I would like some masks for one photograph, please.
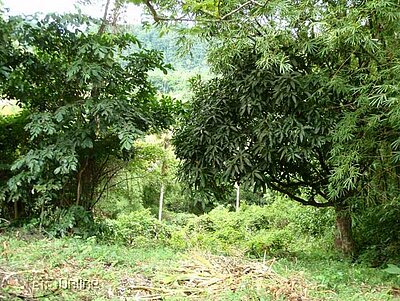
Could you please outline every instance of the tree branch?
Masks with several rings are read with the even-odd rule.
[[[162,16],[159,15],[156,10],[152,4],[150,0],[145,0],[144,3],[146,5],[150,12],[155,22],[166,21],[178,21],[191,22],[195,22],[195,20],[182,17],[173,18]]]
[[[108,187],[109,182],[110,182],[119,171],[123,169],[123,167],[119,168],[117,168],[108,178],[106,181],[106,182],[100,192],[95,201],[90,205],[90,209],[92,209],[100,200],[103,194],[106,190]]]
[[[105,30],[107,22],[107,18],[109,7],[111,0],[107,0],[105,7],[104,14],[102,20],[102,22],[100,26],[97,34],[103,34]]]
[[[198,20],[182,17],[173,18],[159,15],[150,0],[144,0],[144,4],[146,5],[150,12],[155,22],[166,21],[178,21],[193,22],[200,21],[200,20]],[[218,21],[224,21],[232,15],[236,13],[245,7],[251,4],[254,4],[259,6],[263,6],[262,4],[258,2],[253,0],[250,0],[245,3],[241,5],[237,8],[233,10],[225,15],[221,17],[219,17],[220,9],[220,3],[218,3],[218,17],[215,19]],[[208,12],[202,10],[202,12],[207,14],[213,17],[213,15]],[[209,19],[206,21],[215,21],[210,19]],[[202,20],[201,21],[205,21],[206,20]]]
[[[316,202],[313,198],[306,200],[297,196],[289,191],[285,189],[280,186],[276,185],[273,183],[269,183],[270,186],[274,189],[288,196],[292,199],[304,205],[308,206],[319,207],[317,208],[329,207],[333,206],[333,203],[330,201],[323,203]]]
[[[241,5],[237,8],[230,12],[220,18],[222,20],[224,20],[234,14],[250,4],[258,3],[252,0],[250,0],[245,3]]]
[[[146,6],[147,6],[151,13],[155,22],[163,21],[167,21],[168,20],[164,17],[160,17],[154,7],[149,0],[145,0],[144,2]]]
[[[82,187],[81,178],[83,173],[86,169],[88,165],[89,156],[88,158],[87,156],[85,163],[85,164],[81,170],[79,171],[77,179],[77,190],[76,201],[76,205],[79,205],[81,193],[82,191]]]

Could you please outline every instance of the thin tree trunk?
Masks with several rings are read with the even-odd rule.
[[[162,221],[162,212],[163,208],[164,192],[164,184],[162,183],[160,192],[159,207],[159,212],[158,217],[159,221]]]
[[[99,28],[98,33],[99,35],[104,33],[106,28],[107,22],[107,17],[109,9],[109,7],[111,0],[107,0],[105,7],[104,14],[102,20],[102,22]]]
[[[350,255],[354,254],[355,250],[355,243],[353,238],[352,229],[352,221],[350,213],[348,208],[338,206],[335,207],[336,215],[336,221],[337,235],[335,239],[335,247],[339,249],[344,255]]]
[[[113,11],[112,15],[111,24],[112,31],[115,35],[117,32],[117,23],[119,18],[121,14],[121,10],[123,9],[123,1],[117,0],[115,0],[114,3]]]
[[[80,201],[82,190],[82,175],[85,171],[88,165],[88,162],[89,158],[86,158],[85,164],[79,172],[77,178],[77,185],[76,202],[77,207],[80,203]]]
[[[165,185],[164,184],[164,179],[167,173],[168,167],[167,163],[166,152],[169,146],[170,140],[168,134],[164,134],[166,135],[163,135],[164,153],[161,166],[161,174],[160,172],[161,177],[161,181],[162,181],[160,193],[159,206],[159,214],[158,218],[160,222],[162,219],[162,214],[163,206]]]
[[[238,212],[240,208],[240,186],[236,181],[235,185],[236,189],[236,204],[235,209],[236,207],[236,212]]]
[[[42,228],[44,217],[44,201],[42,201],[41,208],[40,219],[39,228],[39,232],[43,231],[42,230]]]
[[[14,218],[16,221],[19,217],[18,207],[18,203],[15,199],[14,204]]]

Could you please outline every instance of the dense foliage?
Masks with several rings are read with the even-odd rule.
[[[163,63],[161,53],[151,50],[141,49],[138,40],[130,34],[115,35],[105,32],[94,32],[95,23],[82,16],[62,16],[50,15],[43,19],[12,17],[1,20],[1,36],[4,40],[0,59],[2,68],[0,90],[4,98],[17,99],[20,107],[26,110],[29,120],[25,127],[28,141],[22,147],[14,148],[15,161],[4,161],[13,175],[2,188],[3,209],[6,216],[30,216],[39,212],[42,217],[55,207],[68,207],[74,204],[90,210],[100,198],[108,183],[126,161],[134,156],[133,142],[148,133],[167,128],[173,123],[172,113],[176,106],[170,98],[157,96],[157,92],[148,79],[148,70],[160,69],[167,73],[168,66]],[[4,124],[4,128],[10,127],[12,122]]]
[[[284,255],[290,256],[296,252],[298,237],[306,244],[322,242],[327,249],[334,245],[342,251],[378,265],[397,256],[400,249],[400,238],[395,230],[399,227],[400,158],[399,51],[400,10],[397,2],[390,0],[327,2],[308,0],[294,2],[270,1],[206,1],[133,0],[127,1],[145,5],[158,26],[154,28],[147,24],[147,30],[134,26],[117,27],[116,16],[123,1],[115,1],[112,21],[107,20],[107,8],[102,23],[80,15],[36,17],[0,17],[0,97],[17,101],[20,110],[14,116],[0,116],[0,229],[5,219],[29,218],[29,226],[44,228],[53,236],[79,235],[85,237],[94,236],[134,246],[165,244],[180,249],[202,246],[213,251],[226,252],[236,248],[251,256]],[[150,134],[163,132],[164,142],[147,143]],[[232,210],[236,192],[240,192],[243,207]],[[185,103],[184,110],[176,101],[160,93],[177,96]],[[167,138],[175,121],[173,148]],[[187,79],[198,72],[202,75],[191,79],[192,91],[188,91]],[[213,76],[209,76],[204,57],[206,51]],[[289,198],[308,207],[302,209],[290,202]],[[167,26],[179,22],[174,34]],[[248,206],[245,202],[261,204],[266,207]],[[336,217],[336,233],[330,231]],[[186,212],[199,214],[208,213],[195,218]],[[107,22],[114,26],[110,33],[107,29]],[[159,222],[154,216],[159,211]]]
[[[146,208],[150,209],[155,215],[158,211],[161,185],[165,185],[164,198],[164,206],[166,210],[177,212],[190,212],[194,206],[192,200],[183,191],[183,186],[175,179],[178,162],[171,148],[164,149],[163,140],[159,137],[153,135],[147,137],[146,141],[138,141],[134,143],[135,155],[134,160],[127,164],[110,183],[109,189],[109,193],[105,194],[96,207],[96,211],[105,216],[116,218],[118,215],[129,212]]]
[[[351,237],[351,222],[349,213],[361,215],[365,207],[385,205],[388,210],[395,210],[399,188],[398,141],[399,119],[398,91],[399,41],[396,34],[399,24],[399,8],[395,1],[339,2],[300,1],[295,3],[278,1],[188,1],[182,6],[173,5],[171,1],[144,1],[156,21],[177,21],[189,19],[194,22],[197,32],[208,39],[213,47],[209,57],[213,70],[220,74],[220,78],[197,85],[193,106],[176,137],[177,155],[183,162],[184,172],[195,187],[203,187],[220,193],[221,184],[246,181],[251,185],[268,187],[282,192],[302,203],[317,206],[333,205],[336,209],[338,227],[343,250],[354,253],[354,244]]]

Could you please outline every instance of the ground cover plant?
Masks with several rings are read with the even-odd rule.
[[[168,220],[160,222],[146,209],[128,214],[123,214],[115,219],[97,221],[104,223],[95,236],[85,236],[84,232],[55,232],[51,235],[40,233],[32,226],[16,229],[4,228],[0,239],[1,298],[8,300],[30,299],[35,300],[261,300],[395,300],[398,295],[400,282],[398,274],[390,273],[390,269],[376,268],[365,262],[356,262],[339,254],[330,242],[334,229],[334,214],[328,209],[318,217],[319,227],[314,227],[315,209],[302,207],[279,198],[271,205],[262,207],[254,205],[243,205],[240,212],[230,211],[225,207],[219,207],[201,216],[170,214]]]
[[[167,244],[149,247],[138,247],[119,244],[108,244],[96,242],[95,238],[51,238],[22,230],[3,233],[0,239],[0,272],[1,282],[0,299],[5,300],[175,300],[371,300],[395,300],[398,293],[399,279],[397,275],[393,275],[364,265],[354,264],[347,260],[339,260],[332,254],[316,250],[286,257],[271,257],[255,259],[238,252],[233,255],[214,255],[205,249],[175,249]]]

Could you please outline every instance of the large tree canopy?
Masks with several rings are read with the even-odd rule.
[[[251,48],[247,53],[242,52],[240,57],[223,75],[208,82],[197,82],[195,88],[196,93],[190,111],[175,136],[175,141],[177,156],[183,160],[183,169],[195,186],[204,189],[217,187],[224,182],[238,182],[261,188],[269,187],[289,195],[302,203],[321,207],[333,205],[327,194],[328,178],[331,170],[328,161],[331,144],[331,133],[338,118],[335,100],[340,93],[324,86],[323,75],[312,73],[313,64],[307,64],[307,59],[295,56],[291,58],[293,66],[292,71],[283,74],[276,68],[259,70],[256,66],[257,56]],[[308,195],[308,199],[300,198],[301,194]]]
[[[170,98],[157,96],[157,91],[150,83],[147,72],[154,69],[160,69],[166,72],[168,67],[162,61],[162,56],[159,52],[142,49],[136,38],[128,34],[115,35],[110,33],[93,31],[98,26],[83,16],[62,16],[50,15],[42,19],[13,17],[6,20],[1,18],[0,37],[5,40],[0,47],[0,95],[5,98],[17,99],[20,107],[28,112],[29,120],[25,128],[29,135],[29,149],[17,150],[19,157],[10,168],[15,175],[2,188],[4,200],[18,204],[14,209],[16,216],[18,211],[34,212],[38,207],[42,211],[46,208],[75,204],[90,209],[100,197],[110,179],[119,169],[117,161],[132,158],[134,141],[148,133],[169,127],[172,121],[172,111],[175,106]]]
[[[180,6],[172,7],[170,1],[144,1],[156,21],[173,21],[186,20],[195,23],[189,30],[200,33],[214,45],[210,55],[210,63],[219,76],[215,80],[197,85],[193,105],[176,134],[175,143],[184,170],[192,184],[198,187],[217,188],[222,183],[238,181],[269,187],[282,192],[303,203],[318,206],[333,205],[338,211],[339,230],[349,239],[347,248],[351,248],[350,219],[341,212],[363,200],[380,202],[397,197],[399,190],[399,168],[398,161],[400,116],[398,87],[399,45],[400,8],[397,2],[389,0],[361,1],[223,1],[186,1]]]

